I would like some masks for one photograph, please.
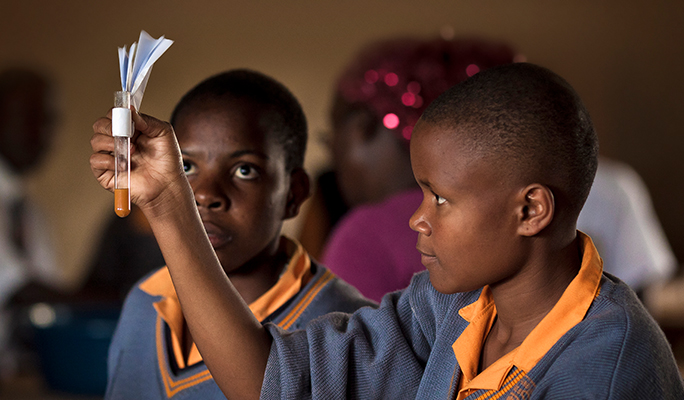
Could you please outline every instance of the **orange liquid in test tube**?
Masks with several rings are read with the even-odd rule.
[[[116,215],[123,218],[130,214],[130,206],[129,189],[125,188],[126,189],[114,189],[115,197],[115,211]]]

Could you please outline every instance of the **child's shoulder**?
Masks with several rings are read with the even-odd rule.
[[[540,387],[549,384],[557,390],[561,388],[569,389],[563,383],[582,382],[582,388],[575,388],[583,393],[625,394],[629,391],[634,391],[635,398],[650,398],[647,394],[681,390],[681,379],[667,341],[662,331],[644,307],[634,292],[624,283],[612,275],[604,274],[598,295],[589,309],[584,319],[561,338],[533,370],[531,375],[539,374],[546,375],[545,383],[540,382]],[[641,397],[636,393],[640,393],[647,397]]]
[[[318,302],[311,302],[310,311],[315,313],[317,308],[323,307],[326,312],[338,311],[348,313],[352,313],[361,307],[368,306],[377,307],[377,303],[364,297],[357,289],[345,281],[338,277],[331,271],[322,265],[312,261],[312,270],[314,274],[312,278],[304,289],[308,297],[308,292],[317,292]]]
[[[630,346],[634,346],[654,350],[666,350],[669,346],[662,331],[631,288],[618,278],[605,272],[601,278],[600,289],[583,320],[567,333],[567,337],[575,341],[580,341],[582,346],[587,348],[594,346],[602,350],[592,355],[616,358]]]
[[[645,308],[640,300],[634,292],[628,285],[612,274],[604,272],[601,280],[599,293],[589,309],[585,320],[587,323],[594,324],[601,326],[604,324],[616,324],[615,328],[621,328],[613,330],[627,332],[633,328],[639,328],[640,326],[657,327],[657,323],[653,319]]]
[[[130,288],[123,305],[112,343],[112,348],[118,349],[129,348],[141,349],[148,344],[148,338],[154,338],[155,327],[157,319],[157,312],[153,305],[161,298],[157,295],[153,295],[141,289],[143,285],[155,276],[163,276],[164,273],[169,274],[165,266],[149,273],[143,277]]]
[[[641,301],[630,287],[618,278],[608,273],[604,273],[602,279],[599,293],[589,309],[583,322],[584,328],[594,330],[601,333],[603,340],[612,340],[623,342],[625,346],[635,345],[643,348],[651,346],[653,350],[659,349],[663,350],[667,349],[669,354],[669,345],[662,331],[657,323],[646,309]]]
[[[122,313],[130,309],[134,310],[138,308],[141,302],[150,303],[159,300],[159,297],[172,292],[175,294],[175,290],[167,267],[163,266],[146,274],[135,283],[129,290],[125,300]]]
[[[673,363],[672,354],[666,338],[659,326],[643,305],[635,293],[623,281],[605,272],[601,280],[600,292],[590,307],[584,320],[569,332],[571,338],[586,350],[584,354],[588,357],[583,361],[610,364],[616,374]]]

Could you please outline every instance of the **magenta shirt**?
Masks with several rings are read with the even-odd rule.
[[[322,263],[337,275],[355,287],[366,297],[379,301],[385,293],[405,288],[409,283],[414,273],[424,270],[420,255],[416,249],[417,233],[409,227],[409,219],[422,202],[422,191],[417,188],[397,194],[378,204],[360,206],[347,213],[334,229],[323,252]]]

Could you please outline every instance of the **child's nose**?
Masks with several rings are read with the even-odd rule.
[[[199,183],[193,186],[193,192],[194,190],[196,204],[198,208],[203,208],[209,210],[226,211],[230,205],[230,201],[219,185],[214,182],[209,182],[207,183]]]
[[[411,217],[409,221],[410,228],[415,231],[427,236],[430,236],[431,232],[431,228],[429,224],[425,218],[425,215],[423,211],[423,204],[421,204]]]

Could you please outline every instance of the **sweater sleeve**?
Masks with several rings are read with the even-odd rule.
[[[432,324],[423,324],[415,311],[416,295],[420,290],[413,287],[417,280],[427,283],[427,274],[416,280],[404,292],[387,294],[378,309],[365,307],[353,314],[335,313],[326,315],[309,323],[305,329],[292,332],[286,332],[274,325],[266,325],[274,339],[265,375],[261,399],[281,399],[414,398],[429,356],[434,336],[434,318]]]

